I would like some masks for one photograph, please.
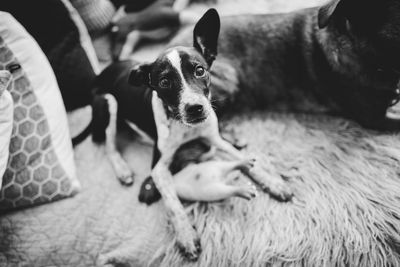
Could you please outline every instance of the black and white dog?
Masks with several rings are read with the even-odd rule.
[[[210,86],[211,82],[210,68],[217,54],[217,48],[220,25],[219,15],[215,9],[209,9],[197,23],[193,32],[193,46],[178,46],[167,49],[152,63],[146,64],[140,64],[130,61],[117,62],[104,70],[98,79],[95,101],[93,105],[93,118],[90,126],[75,142],[92,131],[95,142],[105,142],[108,154],[119,179],[123,183],[128,184],[133,182],[131,171],[115,148],[115,121],[119,118],[126,119],[155,139],[154,158],[154,164],[151,175],[158,190],[164,202],[177,236],[177,242],[186,257],[191,260],[196,260],[200,252],[200,242],[179,200],[170,168],[177,150],[184,144],[199,138],[205,139],[213,146],[224,154],[226,158],[235,162],[227,165],[222,162],[211,167],[218,169],[223,173],[238,168],[255,182],[260,185],[263,190],[280,199],[287,200],[293,195],[282,179],[270,177],[268,173],[254,166],[257,162],[245,159],[242,153],[220,136],[217,117],[212,107]],[[244,194],[242,189],[221,187],[210,200],[216,200],[221,198],[218,194],[226,196],[239,195],[247,198],[252,196],[251,190],[246,189]],[[185,172],[191,175],[199,169],[191,168],[192,172]]]

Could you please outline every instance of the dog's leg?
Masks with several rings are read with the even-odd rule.
[[[273,170],[273,166],[268,166],[268,170],[258,162],[256,161],[253,167],[248,169],[244,169],[243,172],[260,186],[263,191],[269,194],[274,198],[280,201],[289,201],[293,197],[293,193],[291,189],[285,181],[277,174]]]
[[[235,196],[243,198],[249,200],[256,196],[256,188],[253,183],[249,182],[238,185],[228,184],[226,183],[232,180],[230,179],[224,181],[224,178],[228,176],[232,171],[236,170],[247,171],[253,167],[255,160],[253,159],[247,159],[243,160],[229,162],[223,162],[219,163],[218,168],[221,173],[220,182],[218,183],[213,183],[211,187],[206,190],[207,194],[209,194],[209,198],[202,199],[205,201],[217,201],[226,199],[230,197]],[[197,188],[196,191],[202,191],[202,188]]]
[[[200,156],[199,162],[202,162],[210,160],[215,157],[216,153],[216,148],[215,146],[211,146],[209,151],[206,152]]]
[[[242,159],[244,160],[231,161],[227,161],[221,162],[219,166],[219,170],[221,171],[221,176],[225,177],[226,176],[230,173],[235,170],[239,170],[245,173],[248,172],[249,169],[253,168],[255,161],[255,159]]]
[[[241,171],[259,185],[264,192],[269,193],[273,197],[279,200],[283,201],[287,201],[291,199],[293,195],[292,191],[281,177],[277,177],[271,176],[271,174],[265,171],[259,164],[255,164],[252,168],[242,168]],[[219,137],[217,138],[213,138],[212,142],[218,148],[224,152],[228,155],[233,159],[243,159],[243,154],[239,151],[228,142]]]
[[[117,103],[115,99],[112,95],[108,94],[103,97],[107,100],[110,116],[109,124],[106,130],[106,135],[105,146],[107,155],[113,167],[119,181],[124,185],[129,185],[133,184],[134,179],[134,175],[125,161],[117,150],[116,145],[117,116]]]
[[[257,196],[257,191],[254,185],[249,182],[247,183],[242,185],[238,185],[232,186],[230,187],[234,187],[233,190],[233,196],[235,196],[243,198],[247,200],[249,200]]]
[[[152,176],[165,204],[166,209],[175,231],[177,240],[177,244],[184,256],[189,260],[196,261],[201,251],[200,241],[195,230],[192,226],[186,213],[182,205],[177,196],[176,190],[175,190],[173,178],[168,168],[168,164],[161,158],[152,171]]]
[[[257,191],[255,186],[252,182],[248,182],[245,184],[235,182],[239,175],[234,176],[232,172],[244,168],[251,168],[253,164],[253,160],[243,160],[241,161],[213,161],[190,165],[174,176],[174,182],[177,193],[180,198],[189,201],[201,201],[210,202],[221,201],[234,196],[242,197],[246,199],[249,199],[256,196]]]
[[[199,191],[195,195],[191,196],[187,196],[187,192],[183,192],[183,199],[193,201],[214,202],[218,201],[222,201],[235,196],[243,198],[247,200],[256,197],[256,193],[257,191],[255,186],[249,182],[245,184],[241,185],[234,185],[226,184],[222,181],[217,182],[219,183],[214,182],[211,186],[204,185],[204,188],[199,187],[195,189]]]
[[[212,145],[213,143],[216,147],[218,149],[227,154],[227,157],[228,155],[230,159],[235,160],[242,160],[243,158],[243,156],[241,152],[237,149],[230,143],[218,136],[211,139]]]

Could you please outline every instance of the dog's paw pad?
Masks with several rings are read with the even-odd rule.
[[[178,248],[182,256],[187,260],[193,262],[197,261],[202,251],[201,246],[200,240],[198,239],[197,238],[191,246],[185,246],[178,242],[177,245]]]
[[[257,159],[251,158],[249,159],[247,159],[242,162],[240,169],[244,172],[249,172],[250,170],[250,169],[254,168],[256,160]]]
[[[243,198],[247,200],[251,200],[251,199],[256,197],[257,195],[257,189],[255,185],[253,183],[249,182],[240,187],[237,194],[238,196]]]
[[[282,202],[286,202],[291,201],[294,195],[293,191],[292,190],[286,183],[281,183],[283,184],[274,185],[274,187],[273,188],[265,187],[264,186],[263,191],[271,195],[271,197],[275,198],[277,200]]]

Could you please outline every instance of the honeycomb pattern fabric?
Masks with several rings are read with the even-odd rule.
[[[14,118],[12,134],[9,149],[10,155],[8,161],[7,168],[3,177],[2,188],[0,192],[0,213],[10,209],[17,208],[46,203],[70,196],[77,192],[78,188],[68,176],[60,163],[52,145],[52,141],[50,129],[44,112],[33,90],[29,80],[25,74],[21,66],[1,37],[0,38],[0,70],[7,69],[13,74],[13,82],[10,83],[7,89],[11,94],[14,102]]]

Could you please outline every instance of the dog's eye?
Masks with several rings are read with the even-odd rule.
[[[159,81],[159,86],[162,88],[170,88],[171,84],[169,80],[166,78],[164,78]]]
[[[195,70],[195,76],[198,77],[203,77],[205,74],[206,73],[205,68],[201,66],[197,66]]]

